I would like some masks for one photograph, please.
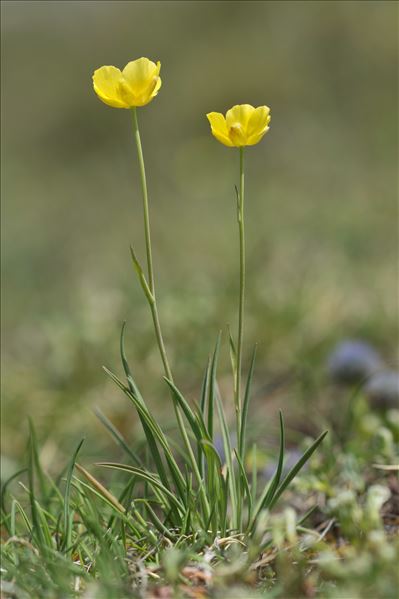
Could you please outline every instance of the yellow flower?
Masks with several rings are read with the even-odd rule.
[[[122,71],[114,66],[104,66],[96,70],[93,75],[93,84],[94,90],[98,97],[107,105],[117,108],[132,108],[146,105],[157,95],[161,85],[161,79],[159,76],[161,65],[159,61],[155,63],[146,58],[142,57],[134,61],[129,62]]]
[[[225,145],[231,147],[239,147],[257,144],[269,129],[268,125],[271,119],[270,110],[268,106],[261,106],[256,108],[247,104],[242,105],[237,105],[228,110],[225,117],[222,113],[213,112],[206,114],[210,123],[212,133],[216,139]]]

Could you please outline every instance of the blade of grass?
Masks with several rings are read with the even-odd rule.
[[[31,442],[32,460],[32,465],[35,469],[38,479],[41,497],[44,502],[46,502],[47,489],[46,484],[46,478],[40,463],[36,434],[33,423],[30,417],[28,418],[29,428],[29,433]]]
[[[72,485],[80,494],[85,501],[85,507],[76,506],[76,509],[84,520],[84,518],[86,513],[87,505],[90,501],[87,495],[83,491],[88,491],[106,505],[111,508],[113,516],[118,518],[126,524],[132,531],[135,535],[139,535],[137,528],[135,528],[129,517],[125,513],[120,511],[109,499],[90,485],[74,476],[73,475]]]
[[[234,393],[236,393],[237,375],[237,353],[233,338],[231,332],[230,327],[228,327],[229,340],[230,356],[231,365],[233,374],[234,386]]]
[[[121,433],[116,428],[112,423],[102,412],[99,408],[95,408],[94,412],[97,417],[109,432],[119,446],[122,447],[132,460],[137,466],[142,467],[142,462],[131,449],[128,445]]]
[[[13,502],[15,503],[15,507],[14,526],[16,532],[16,510],[18,510],[27,529],[30,535],[34,534],[33,533],[33,523],[31,523],[25,511],[18,500],[14,499]],[[15,533],[14,535],[11,536],[15,536]]]
[[[206,403],[209,392],[210,376],[210,368],[211,358],[209,357],[203,380],[201,389],[199,409],[199,413],[203,422],[206,416],[205,414],[206,408]],[[202,449],[198,443],[197,448],[197,452],[199,467],[202,476],[204,473],[204,456],[202,456]],[[206,426],[204,424],[204,430],[206,430]]]
[[[132,499],[132,495],[136,481],[135,477],[132,477],[130,481],[125,486],[118,498],[118,502],[123,506],[124,506],[126,511],[128,511],[128,508]],[[112,528],[114,518],[113,514],[108,521],[107,528]],[[125,506],[124,503],[122,503],[125,502]]]
[[[145,413],[149,417],[150,413],[147,407],[136,383],[133,377],[127,360],[124,341],[125,335],[126,321],[122,326],[120,338],[120,353],[123,366],[128,384],[129,389],[131,393],[127,396],[132,400],[133,396],[140,403],[144,410],[145,414],[136,407],[145,435],[151,451],[152,456],[157,468],[158,473],[163,483],[166,487],[170,488],[169,482],[153,432],[149,426]],[[173,467],[171,473],[180,492],[183,490],[183,481],[179,478],[178,469]],[[171,453],[169,449],[167,459],[169,464]],[[122,389],[126,393],[124,386],[122,382]],[[164,452],[166,447],[163,444]]]
[[[156,465],[158,473],[163,484],[167,488],[172,492],[155,440],[156,438],[161,445],[178,492],[181,499],[185,497],[185,482],[171,451],[169,444],[163,432],[147,408],[122,382],[118,377],[107,368],[103,367],[106,373],[121,389],[134,405],[141,419],[151,453]]]
[[[209,357],[203,380],[201,389],[200,404],[200,409],[203,416],[205,419],[206,403],[209,392],[210,376],[211,361],[211,357]]]
[[[71,545],[71,541],[72,531],[70,523],[70,502],[71,482],[76,460],[79,452],[85,439],[82,439],[79,443],[73,455],[68,468],[67,473],[66,483],[64,497],[64,539],[61,548],[62,551],[66,551],[64,550]]]
[[[22,474],[27,471],[27,467],[19,470],[7,479],[2,485],[0,491],[0,504],[2,513],[6,515],[7,511],[5,503],[5,499],[8,486],[12,483],[12,481],[19,477]]]
[[[154,475],[135,467],[123,464],[107,462],[96,463],[97,466],[115,469],[128,472],[135,475],[140,479],[149,483],[153,487],[159,490],[164,496],[164,501],[167,497],[169,501],[164,502],[167,504],[173,504],[180,512],[184,512],[183,505],[175,495],[157,479]]]
[[[234,450],[239,466],[240,472],[244,485],[244,489],[247,497],[248,515],[248,521],[250,520],[252,508],[252,497],[249,484],[248,478],[245,469],[238,451],[235,448]]]
[[[270,509],[275,505],[281,495],[304,465],[309,459],[328,433],[327,430],[322,433],[306,451],[296,464],[288,473],[284,479],[279,486],[270,504]]]
[[[230,439],[230,435],[225,416],[223,405],[220,397],[218,393],[216,393],[216,401],[222,433],[224,448],[226,459],[227,470],[229,474],[229,480],[230,496],[232,515],[233,528],[238,529],[239,527],[239,516],[237,508],[238,507],[237,494],[237,490],[234,467],[232,457],[232,452]]]
[[[238,450],[240,457],[241,461],[244,462],[246,450],[246,435],[247,427],[248,411],[251,392],[251,385],[252,381],[257,350],[257,346],[255,345],[252,356],[245,391],[242,411],[241,418],[240,433],[240,437],[238,441]]]
[[[256,443],[253,444],[252,455],[252,471],[251,490],[253,502],[256,500],[257,490],[257,448]]]
[[[196,417],[190,406],[182,394],[174,384],[174,383],[165,377],[164,379],[168,385],[172,392],[172,396],[181,408],[196,438],[200,443],[203,438],[203,433]]]
[[[96,488],[98,492],[104,496],[116,509],[122,513],[126,511],[124,507],[111,492],[106,489],[98,480],[83,467],[78,463],[75,464],[77,470],[84,475],[87,480]]]
[[[211,440],[213,440],[214,409],[216,390],[216,376],[220,344],[221,337],[221,333],[219,333],[213,355],[211,363],[210,376],[210,381],[208,399],[208,434]]]
[[[39,523],[41,527],[43,538],[45,544],[49,549],[53,549],[52,537],[49,526],[47,521],[46,516],[40,505],[38,501],[36,501],[36,507],[38,518]]]
[[[266,485],[254,509],[253,515],[249,523],[248,530],[251,531],[260,513],[263,509],[268,508],[279,484],[283,467],[285,447],[285,437],[284,422],[282,412],[279,412],[280,432],[280,446],[278,464],[275,474],[269,484]]]
[[[173,542],[174,541],[174,537],[166,526],[163,524],[154,511],[151,507],[148,501],[145,502],[145,507],[147,511],[149,517],[159,532],[167,538]]]
[[[202,506],[204,518],[206,519],[209,517],[210,507],[200,471],[185,428],[183,421],[180,416],[179,421],[179,426],[187,451],[192,470],[198,484],[200,498]],[[180,406],[188,421],[198,442],[202,439],[202,435],[196,419],[188,403],[172,381],[164,377],[171,390],[173,399]],[[175,414],[179,417],[178,407]]]
[[[42,530],[39,523],[39,519],[35,494],[35,459],[36,448],[35,437],[30,434],[29,437],[29,447],[28,470],[28,475],[29,487],[28,492],[31,511],[32,523],[32,535],[35,539],[39,550],[42,551],[45,549],[45,542]]]

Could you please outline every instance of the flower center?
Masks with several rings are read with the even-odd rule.
[[[237,122],[238,123],[235,123],[229,127],[229,136],[232,142],[236,145],[245,145],[245,132],[244,132],[242,124]]]

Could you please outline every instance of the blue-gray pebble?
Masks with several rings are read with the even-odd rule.
[[[392,370],[383,370],[372,375],[364,387],[365,394],[374,408],[383,410],[390,409],[399,408],[399,372]]]
[[[337,345],[331,353],[328,359],[328,371],[331,378],[338,382],[351,384],[352,383],[358,383],[363,381],[383,366],[382,360],[374,348],[368,343],[358,340],[345,340]]]

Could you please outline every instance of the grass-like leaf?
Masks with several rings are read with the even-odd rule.
[[[102,412],[99,408],[95,408],[94,412],[100,421],[110,433],[115,440],[118,445],[124,449],[124,450],[138,467],[142,467],[142,462],[132,450],[129,446],[120,432],[116,428],[112,423]]]
[[[269,507],[278,486],[281,477],[283,466],[285,446],[285,434],[283,417],[281,411],[279,412],[280,432],[280,444],[278,464],[274,475],[271,481],[266,486],[255,506],[252,518],[250,521],[248,529],[252,530],[261,511]]]
[[[244,462],[246,451],[246,437],[248,414],[251,392],[251,387],[253,375],[256,356],[257,347],[255,345],[252,356],[244,395],[244,399],[242,409],[240,428],[240,436],[238,442],[238,448],[240,459]]]
[[[238,505],[237,490],[235,472],[232,456],[232,451],[230,438],[230,434],[226,419],[222,402],[218,393],[215,393],[216,401],[223,440],[227,468],[229,479],[230,498],[231,504],[233,528],[239,529],[239,517],[237,509]]]
[[[72,530],[70,514],[70,497],[72,476],[77,458],[79,452],[84,441],[83,438],[79,443],[73,455],[68,468],[67,473],[66,483],[64,497],[64,539],[62,545],[62,550],[64,550],[71,545]]]
[[[214,416],[214,409],[215,399],[217,391],[216,376],[219,353],[220,347],[221,333],[219,333],[211,362],[210,369],[210,380],[209,391],[207,400],[208,416],[208,433],[211,440],[213,440]]]
[[[153,459],[157,468],[158,474],[164,486],[170,490],[172,489],[156,444],[156,439],[158,440],[164,451],[165,458],[167,462],[180,497],[184,499],[185,491],[185,481],[174,458],[168,442],[164,434],[155,419],[153,418],[148,409],[120,380],[117,376],[104,366],[104,370],[107,374],[122,390],[133,403],[141,419]]]
[[[288,473],[284,479],[279,486],[270,503],[270,508],[272,508],[278,500],[281,495],[295,477],[311,456],[323,440],[328,433],[326,429],[314,442],[305,452],[295,465]]]
[[[161,492],[164,497],[165,505],[174,505],[181,513],[184,511],[184,507],[174,493],[173,493],[166,487],[152,474],[146,471],[129,465],[107,462],[103,462],[95,464],[98,466],[124,471],[133,474],[142,480],[149,483],[151,487]]]

